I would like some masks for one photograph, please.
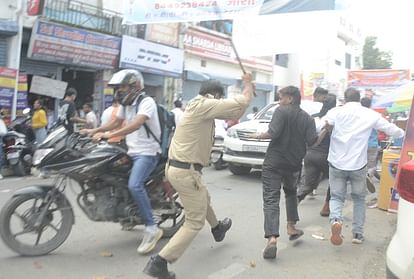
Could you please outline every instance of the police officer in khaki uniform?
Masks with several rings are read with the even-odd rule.
[[[231,226],[231,219],[227,218],[221,221],[217,220],[215,213],[210,204],[210,195],[201,180],[201,169],[209,163],[210,154],[214,139],[214,119],[237,119],[241,117],[251,101],[254,92],[251,73],[242,76],[243,84],[243,93],[231,99],[224,99],[224,89],[220,82],[211,80],[204,82],[201,87],[199,94],[189,102],[173,136],[169,152],[169,161],[166,168],[166,174],[168,179],[179,194],[181,200],[183,204],[186,217],[184,224],[157,256],[153,256],[145,267],[144,272],[153,277],[170,279],[175,278],[175,274],[168,271],[167,264],[174,262],[181,256],[204,225],[206,219],[209,224],[215,241],[219,242],[223,240],[226,232]]]

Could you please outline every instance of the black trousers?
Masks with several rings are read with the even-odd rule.
[[[304,183],[302,187],[298,191],[298,198],[301,202],[307,195],[317,188],[320,182],[324,179],[329,178],[329,165],[327,160],[328,156],[328,153],[318,151],[314,150],[308,150],[305,156],[304,161]],[[328,188],[326,199],[328,202],[330,198],[330,189]]]

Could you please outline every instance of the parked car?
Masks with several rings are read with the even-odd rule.
[[[257,132],[262,133],[267,131],[274,111],[279,106],[277,101],[266,106],[254,116],[253,120],[245,121],[233,126],[227,130],[227,136],[224,140],[224,151],[223,160],[227,162],[229,169],[233,174],[240,175],[248,174],[253,167],[261,170],[266,151],[270,141],[269,139],[254,139],[249,136]],[[301,108],[310,114],[318,112],[318,107],[320,110],[321,103],[304,100],[301,104]]]
[[[387,274],[387,279],[410,279],[414,278],[414,243],[413,239],[414,233],[414,226],[413,222],[414,210],[414,160],[411,160],[403,165],[400,172],[397,188],[400,197],[399,201],[397,226],[396,231],[388,247],[386,256]]]

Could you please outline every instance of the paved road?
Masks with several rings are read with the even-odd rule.
[[[299,279],[303,278],[314,279],[385,278],[385,250],[395,227],[396,216],[376,209],[367,209],[366,242],[362,245],[351,245],[351,233],[352,203],[348,202],[344,211],[346,218],[344,231],[345,241],[341,247],[333,247],[328,240],[319,240],[312,237],[313,232],[329,237],[329,225],[327,219],[319,216],[319,212],[324,196],[326,185],[321,185],[316,197],[304,201],[300,206],[301,221],[299,225],[306,233],[299,241],[289,242],[286,233],[286,228],[282,225],[278,248],[278,256],[276,261],[263,260],[260,253],[266,242],[263,238],[263,220],[261,194],[260,172],[244,177],[233,176],[228,170],[218,171],[207,168],[205,172],[205,181],[208,185],[217,214],[219,218],[230,216],[233,220],[233,227],[223,242],[218,244],[213,241],[209,228],[204,228],[181,259],[171,266],[179,279],[243,279],[258,278]],[[30,278],[35,279],[52,279],[137,278],[149,278],[140,272],[150,257],[136,254],[137,241],[142,237],[142,227],[138,227],[133,231],[121,231],[119,224],[95,223],[88,220],[79,209],[75,208],[76,222],[68,239],[62,246],[50,255],[41,257],[18,257],[0,241],[0,279]],[[36,182],[48,182],[43,180],[31,178],[7,178],[0,181],[0,206],[3,205],[14,189]],[[282,201],[282,214],[281,225],[286,223],[284,204]],[[106,251],[112,252],[113,257],[104,257],[100,254]],[[157,251],[165,244],[167,240],[162,240],[157,247]]]

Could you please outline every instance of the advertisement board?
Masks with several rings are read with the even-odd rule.
[[[9,68],[0,67],[0,107],[6,119],[10,119],[12,109],[13,101],[13,97],[15,88],[16,76],[17,70]],[[27,75],[23,73],[20,73],[19,78],[16,113],[17,116],[21,115],[24,108],[28,107],[27,102],[27,87],[28,89],[27,80]]]
[[[393,92],[397,88],[407,83],[411,80],[411,75],[409,70],[395,70],[385,69],[383,70],[366,70],[348,71],[348,87],[353,87],[361,91],[370,97],[374,97],[374,104],[375,102],[375,97],[385,95]]]
[[[184,36],[183,42],[185,51],[192,54],[199,56],[235,64],[238,64],[234,51],[231,45],[230,38],[225,35],[220,36],[215,33],[212,33],[206,30],[199,30],[193,27],[192,28],[188,28]],[[244,56],[241,60],[245,66],[270,72],[273,70],[272,65],[272,57],[267,57],[260,58],[258,57],[251,57],[245,58]]]
[[[38,76],[33,76],[31,84],[30,92],[42,95],[60,99],[63,99],[67,85],[67,82],[57,80],[49,78]]]
[[[119,68],[130,68],[139,70],[150,73],[174,77],[181,77],[184,65],[184,51],[181,49],[170,47],[158,44],[141,39],[128,36],[122,36],[122,44]]]
[[[33,59],[53,62],[57,63],[88,67],[99,69],[112,69],[117,67],[121,41],[121,38],[113,36],[85,30],[55,23],[48,22],[43,20],[38,20],[33,27],[27,57]]]

